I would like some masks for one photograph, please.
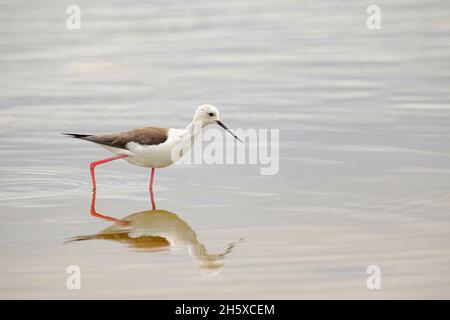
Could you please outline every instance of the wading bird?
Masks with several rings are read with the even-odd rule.
[[[174,163],[188,151],[192,146],[196,137],[206,125],[216,123],[234,136],[237,140],[242,141],[229,130],[220,120],[219,110],[211,105],[205,104],[198,107],[191,122],[185,129],[181,129],[154,127],[149,127],[139,128],[119,133],[100,135],[62,133],[75,138],[85,140],[95,143],[115,154],[116,156],[92,162],[90,166],[93,188],[96,192],[95,166],[120,159],[124,159],[130,163],[136,165],[151,168],[150,185],[149,187],[153,209],[157,208],[156,207],[153,194],[153,185],[155,168],[164,168]]]

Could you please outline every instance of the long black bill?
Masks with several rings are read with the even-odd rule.
[[[242,143],[245,143],[235,135],[220,121],[216,121],[216,123],[227,131],[236,138],[236,139]]]

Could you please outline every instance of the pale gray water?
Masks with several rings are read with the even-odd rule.
[[[448,1],[376,1],[382,11],[382,30],[372,31],[366,29],[367,3],[359,1],[219,1],[76,1],[82,11],[82,30],[66,30],[66,9],[71,1],[1,1],[0,17],[0,217],[0,298],[450,298],[450,139],[450,5]],[[62,244],[73,236],[94,234],[112,224],[90,216],[89,162],[109,155],[92,144],[61,137],[59,132],[106,133],[151,124],[181,127],[188,123],[197,104],[210,103],[220,107],[224,122],[232,128],[280,128],[280,172],[274,176],[260,176],[258,166],[176,166],[156,172],[157,207],[177,215],[212,253],[221,253],[228,244],[244,237],[226,257],[220,275],[206,277],[185,247],[167,250],[136,250],[124,243],[98,240]],[[97,211],[118,218],[149,209],[147,190],[149,171],[118,162],[98,169]],[[366,287],[366,268],[373,263],[382,268],[382,291],[369,291]],[[79,265],[82,271],[82,290],[73,292],[66,288],[67,265]]]

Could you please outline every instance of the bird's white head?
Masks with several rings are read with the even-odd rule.
[[[202,127],[212,123],[216,123],[217,124],[223,128],[231,134],[238,140],[241,142],[243,141],[241,140],[236,136],[222,123],[220,119],[220,115],[219,111],[215,106],[207,104],[203,104],[198,107],[195,113],[194,118],[194,122],[201,122]]]
[[[194,117],[194,121],[200,121],[205,125],[213,123],[215,123],[220,120],[220,116],[219,111],[215,106],[207,104],[203,104],[198,107],[195,113]]]

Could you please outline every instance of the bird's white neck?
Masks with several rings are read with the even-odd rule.
[[[172,162],[175,162],[182,157],[191,149],[194,144],[195,140],[201,133],[204,126],[201,121],[195,121],[195,118],[186,128],[181,130],[177,135],[180,140],[178,140],[177,145],[172,152],[171,157]]]
[[[183,134],[184,139],[191,139],[193,144],[196,137],[201,133],[203,129],[206,125],[204,122],[197,120],[193,119],[191,123],[183,130]]]

